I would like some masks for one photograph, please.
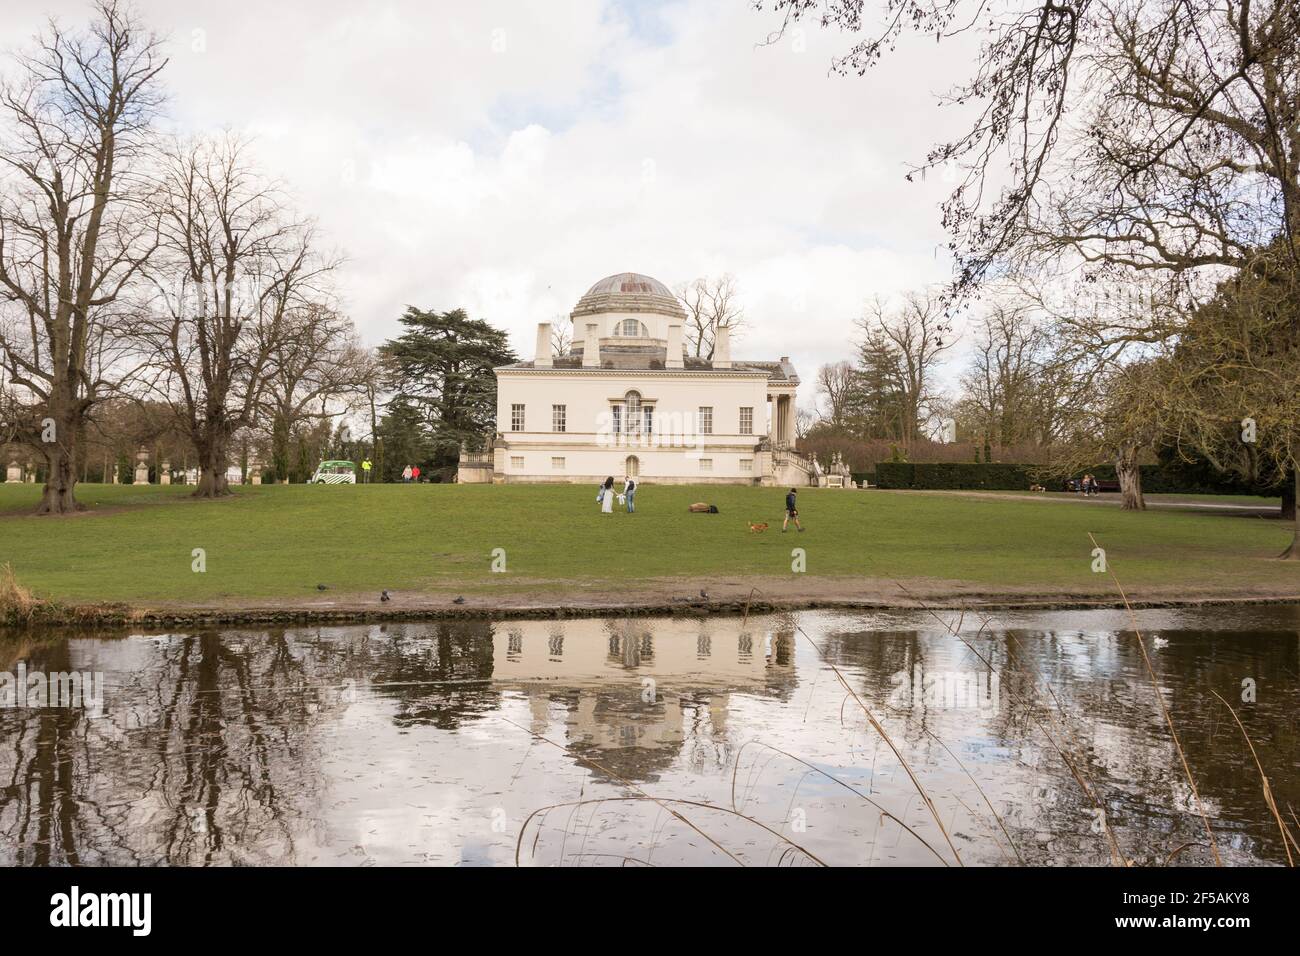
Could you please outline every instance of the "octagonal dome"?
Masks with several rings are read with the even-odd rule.
[[[672,293],[667,286],[650,276],[631,272],[626,272],[609,276],[600,280],[589,289],[586,295],[615,293],[644,294],[657,294],[672,297]]]
[[[660,281],[644,274],[626,272],[608,276],[598,281],[583,295],[572,313],[574,317],[616,312],[648,312],[679,317],[685,315],[684,309],[670,289]]]

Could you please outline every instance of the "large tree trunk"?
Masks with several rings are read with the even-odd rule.
[[[74,489],[77,482],[77,442],[81,431],[74,405],[51,402],[47,417],[53,421],[53,441],[43,441],[41,446],[46,462],[46,479],[41,499],[36,510],[36,514],[68,514],[82,510],[75,498]]]
[[[1135,445],[1127,444],[1121,446],[1115,465],[1116,473],[1120,486],[1123,510],[1145,510],[1145,503],[1142,491],[1140,467],[1137,460],[1137,449]]]
[[[198,444],[199,464],[199,479],[193,497],[202,498],[213,498],[230,494],[226,473],[227,466],[226,443],[223,439],[213,438]]]
[[[286,418],[281,415],[277,415],[272,427],[272,468],[275,474],[275,481],[279,483],[286,483],[289,475],[289,447],[290,441],[289,426]]]
[[[1282,510],[1284,519],[1289,517],[1293,524],[1293,540],[1289,547],[1279,556],[1285,560],[1300,560],[1300,511],[1296,506],[1297,499],[1300,495],[1300,464],[1292,471],[1292,483],[1289,496],[1283,495]],[[1288,496],[1291,514],[1287,515]],[[1297,461],[1300,462],[1300,455],[1296,455]]]

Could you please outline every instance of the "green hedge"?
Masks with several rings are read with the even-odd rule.
[[[909,463],[879,462],[876,467],[875,482],[880,488],[931,490],[1028,490],[1032,484],[1040,484],[1052,491],[1063,490],[1063,480],[1059,477],[1049,477],[1040,465],[988,463]],[[1221,485],[1196,482],[1167,471],[1159,465],[1142,465],[1141,469],[1143,492],[1155,494],[1233,494],[1241,492]],[[1100,481],[1116,481],[1114,465],[1099,465],[1088,470]]]
[[[910,463],[878,462],[876,469],[877,485],[882,488],[940,490],[1027,490],[1037,480],[1029,475],[1031,466],[1013,464],[939,463]]]

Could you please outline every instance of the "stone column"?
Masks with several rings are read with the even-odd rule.
[[[247,463],[248,475],[250,483],[254,485],[262,485],[262,473],[260,463],[256,456],[250,456]]]
[[[142,447],[136,455],[137,464],[136,465],[133,485],[145,485],[149,484],[148,473],[148,453],[146,449]]]
[[[164,459],[161,464],[159,474],[159,481],[161,485],[171,485],[171,477],[170,460]]]
[[[16,460],[11,460],[7,466],[5,483],[21,483],[21,468]]]

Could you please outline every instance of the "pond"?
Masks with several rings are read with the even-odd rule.
[[[563,619],[111,634],[23,633],[0,637],[0,864],[707,865],[942,865],[1212,864],[1286,864],[1282,827],[1269,809],[1247,735],[1269,780],[1284,825],[1300,836],[1300,606],[1192,610],[1012,612],[796,613],[748,617]],[[1191,769],[1192,789],[1169,723]]]

